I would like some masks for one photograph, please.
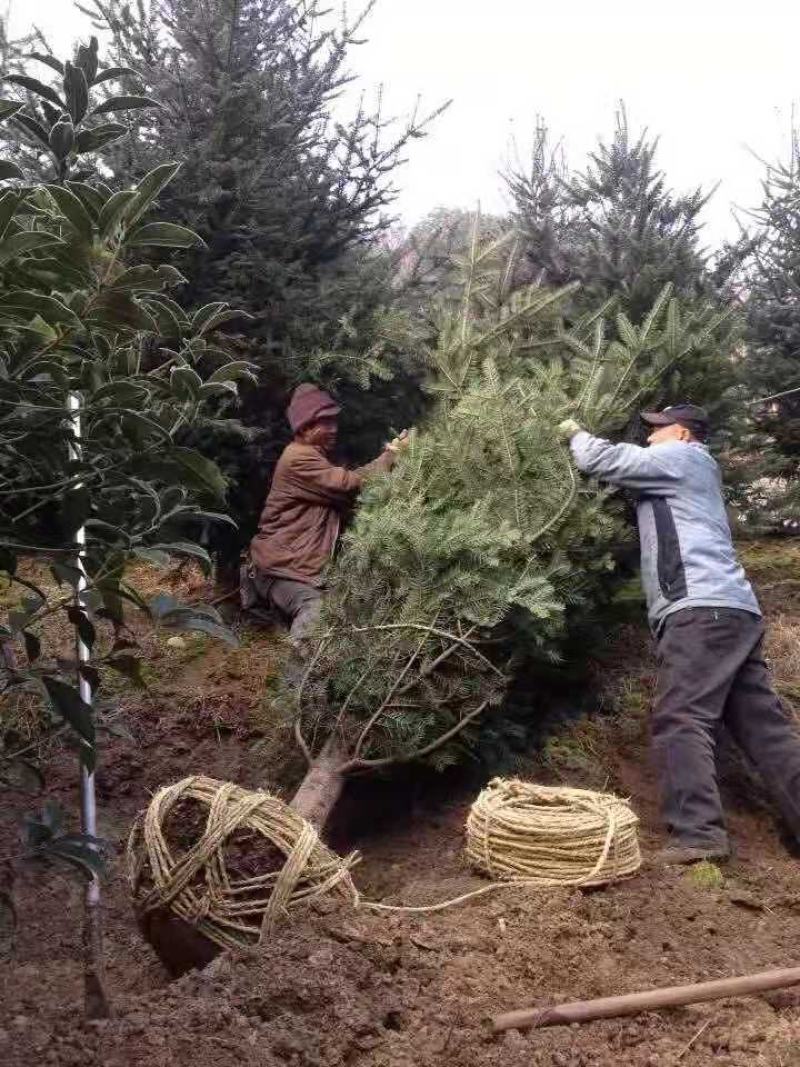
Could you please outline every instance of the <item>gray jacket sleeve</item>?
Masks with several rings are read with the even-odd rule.
[[[581,430],[571,438],[570,448],[577,467],[584,473],[614,485],[643,492],[655,492],[661,495],[671,495],[682,475],[684,445],[668,443],[647,449],[628,443],[615,444]]]

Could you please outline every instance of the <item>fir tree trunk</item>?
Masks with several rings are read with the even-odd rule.
[[[332,734],[312,763],[290,804],[295,811],[309,821],[319,833],[323,831],[344,787],[345,777],[342,771],[345,761],[345,755],[341,750],[336,737]]]

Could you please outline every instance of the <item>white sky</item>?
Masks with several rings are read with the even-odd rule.
[[[533,0],[380,0],[364,31],[369,42],[353,52],[350,64],[367,90],[383,82],[388,112],[407,112],[418,94],[427,108],[453,97],[451,109],[439,119],[428,140],[413,143],[410,160],[399,176],[401,214],[410,223],[438,205],[473,207],[478,200],[487,212],[503,208],[502,182],[497,177],[515,140],[525,155],[537,112],[565,144],[570,161],[579,163],[598,135],[610,133],[616,100],[625,99],[631,126],[645,125],[661,138],[660,162],[672,186],[679,189],[723,183],[707,212],[709,242],[735,233],[730,204],[752,206],[758,199],[762,168],[750,152],[770,160],[787,155],[793,102],[800,98],[800,5],[794,0],[673,0],[668,4],[651,0],[579,0],[546,6]],[[12,0],[11,29],[21,31],[35,21],[57,50],[64,51],[89,25],[70,0]]]

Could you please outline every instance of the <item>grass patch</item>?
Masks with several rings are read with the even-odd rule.
[[[690,866],[683,877],[693,887],[700,890],[714,890],[722,888],[725,882],[724,876],[720,868],[715,864],[707,860],[703,860]]]

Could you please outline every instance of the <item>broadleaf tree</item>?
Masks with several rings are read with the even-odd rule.
[[[82,764],[83,814],[91,800],[97,752],[95,706],[107,669],[138,678],[136,647],[126,626],[127,610],[137,610],[158,625],[234,638],[213,608],[183,606],[165,597],[146,603],[126,576],[126,565],[137,558],[163,564],[174,558],[193,558],[208,567],[211,560],[195,539],[203,523],[224,520],[225,480],[215,463],[179,440],[183,429],[196,423],[218,395],[235,396],[238,382],[251,376],[249,364],[226,355],[216,333],[231,311],[219,301],[188,315],[169,294],[187,281],[174,266],[137,260],[145,249],[203,244],[201,238],[184,227],[149,220],[155,201],[179,170],[178,163],[159,164],[133,186],[114,192],[100,180],[86,182],[75,179],[94,143],[82,134],[97,131],[94,86],[102,77],[94,39],[56,72],[61,89],[20,74],[7,79],[20,95],[1,104],[4,116],[26,136],[40,123],[35,116],[56,98],[66,106],[45,134],[53,179],[32,185],[8,177],[0,195],[0,570],[21,595],[0,633],[5,651],[1,688],[5,696],[28,692],[38,697],[75,744]],[[90,834],[60,836],[52,830],[36,850],[83,866],[90,873],[84,934],[87,1007],[91,1014],[106,1014],[97,878],[93,866],[99,846]],[[60,614],[74,635],[72,651],[46,645],[46,622]]]

